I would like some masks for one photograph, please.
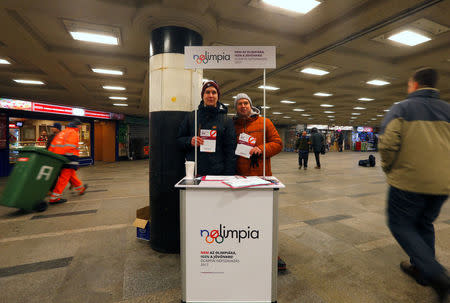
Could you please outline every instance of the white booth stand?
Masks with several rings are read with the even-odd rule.
[[[275,184],[235,189],[219,181],[212,181],[182,180],[174,186],[180,190],[181,265],[182,277],[182,302],[191,303],[210,302],[234,302],[271,303],[277,301],[278,189],[286,187],[274,177],[270,177]]]

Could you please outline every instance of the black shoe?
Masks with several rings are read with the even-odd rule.
[[[286,270],[287,266],[286,268],[286,264],[279,256],[278,258],[278,271],[282,271]]]
[[[415,266],[410,264],[411,263],[407,261],[403,261],[400,263],[400,267],[402,271],[414,279],[419,284],[423,286],[428,286],[430,285],[422,276],[418,270]]]
[[[67,202],[67,199],[61,198],[55,201],[49,201],[49,204],[52,205],[59,204]]]

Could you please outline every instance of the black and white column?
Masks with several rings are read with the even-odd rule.
[[[179,192],[173,187],[185,174],[185,153],[177,148],[176,139],[179,126],[187,114],[199,104],[202,81],[202,70],[189,70],[184,68],[184,46],[202,46],[202,36],[198,33],[187,28],[170,26],[154,29],[151,34],[150,45],[149,76],[149,97],[150,169],[150,245],[156,251],[168,253],[178,253],[180,249],[180,227]]]

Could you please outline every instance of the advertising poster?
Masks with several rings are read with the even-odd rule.
[[[276,68],[276,50],[275,46],[190,46],[185,48],[185,68],[198,69],[262,69],[267,68],[272,69]]]
[[[272,273],[273,207],[273,190],[256,190],[220,191],[206,190],[186,192],[186,199],[189,203],[186,214],[186,302],[271,302]]]

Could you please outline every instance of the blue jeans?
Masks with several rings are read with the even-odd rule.
[[[308,164],[308,160],[309,152],[308,150],[299,150],[298,154],[299,158],[298,160],[299,164],[299,166],[302,166],[302,161],[305,168],[306,168]]]
[[[412,264],[419,270],[425,280],[432,281],[445,272],[443,267],[435,258],[435,235],[433,223],[438,216],[442,206],[449,196],[445,195],[436,195],[422,194],[404,191],[391,186],[390,185],[388,197],[388,209],[387,209],[389,229],[400,245],[408,255]]]

